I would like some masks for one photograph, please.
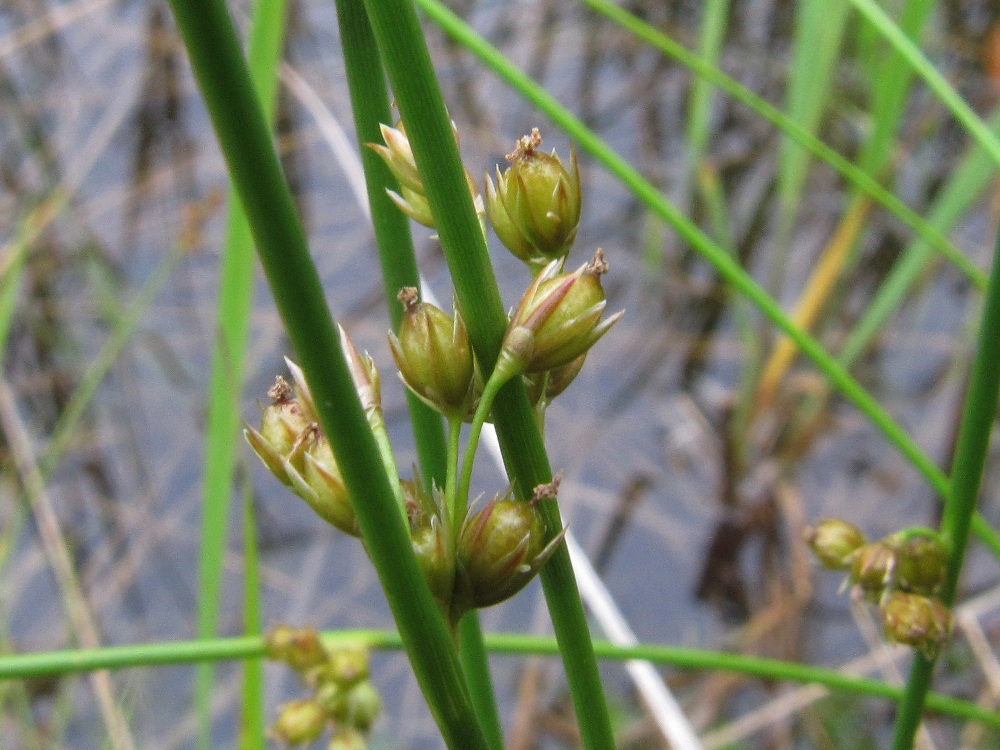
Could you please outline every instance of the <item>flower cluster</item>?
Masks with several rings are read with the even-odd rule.
[[[949,638],[952,627],[951,613],[938,596],[945,579],[947,551],[939,534],[930,529],[918,528],[904,529],[869,543],[856,527],[840,519],[823,518],[813,527],[806,530],[805,539],[825,568],[848,571],[848,579],[856,596],[877,605],[881,613],[884,635],[888,640],[917,648],[930,658],[936,655]]]
[[[389,333],[389,346],[403,384],[420,400],[443,415],[450,433],[444,487],[426,486],[416,472],[410,481],[398,474],[381,413],[379,376],[371,357],[360,355],[343,330],[340,342],[409,530],[413,551],[433,595],[452,628],[469,609],[492,606],[516,594],[535,576],[561,542],[564,533],[553,507],[559,480],[537,487],[532,498],[515,498],[509,489],[497,493],[479,509],[470,506],[469,487],[479,436],[499,389],[512,378],[521,378],[541,420],[550,401],[566,389],[580,371],[588,351],[622,317],[620,312],[602,319],[607,302],[601,281],[609,266],[601,249],[575,271],[565,273],[563,266],[577,233],[581,209],[579,168],[574,154],[566,168],[555,153],[540,152],[541,137],[536,129],[516,143],[508,168],[486,184],[488,199],[485,209],[471,178],[468,185],[484,227],[487,213],[501,241],[530,268],[533,278],[511,314],[496,365],[487,373],[477,358],[457,302],[450,313],[420,299],[418,289],[407,287],[398,292],[404,315],[397,331]],[[351,535],[360,535],[353,507],[329,442],[320,426],[310,392],[300,369],[288,361],[293,385],[278,377],[258,429],[246,427],[246,439],[267,467],[329,523]],[[399,192],[389,192],[396,205],[414,220],[433,228],[434,222],[403,124],[382,127],[383,144],[368,144],[381,156],[398,182]],[[471,424],[462,462],[458,456],[462,424]]]
[[[380,711],[381,702],[376,690],[368,678],[368,650],[360,645],[346,645],[333,650],[326,649],[314,630],[276,626],[265,636],[267,658],[284,662],[299,674],[302,680],[312,693],[311,697],[290,702],[281,708],[270,733],[277,739],[291,746],[311,743],[320,738],[327,729],[332,730],[328,750],[366,750],[366,737]]]

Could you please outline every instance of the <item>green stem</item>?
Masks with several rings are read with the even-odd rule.
[[[456,496],[456,506],[452,517],[455,523],[454,532],[456,539],[468,508],[468,501],[471,484],[471,477],[482,429],[489,414],[499,389],[510,379],[511,375],[502,373],[497,367],[486,384],[473,418],[463,458],[461,475]]]
[[[479,619],[476,611],[472,610],[463,616],[459,624],[460,656],[469,684],[472,702],[488,742],[492,750],[503,750],[503,740],[502,729],[492,682],[490,678],[488,656]]]
[[[459,511],[459,503],[467,501],[467,497],[457,492],[458,484],[459,456],[462,421],[460,417],[448,420],[447,449],[447,468],[446,473],[447,481],[445,491],[445,506],[444,510],[448,517],[448,521],[453,531],[453,539],[457,534]]]
[[[336,0],[337,10],[348,82],[359,144],[380,141],[380,124],[391,122],[384,72],[362,0]],[[394,331],[398,332],[402,316],[402,307],[395,302],[398,289],[406,286],[419,287],[419,278],[408,220],[387,197],[386,189],[400,190],[386,164],[371,149],[361,148],[361,155],[387,301]],[[407,390],[407,399],[418,456],[426,491],[444,486],[453,493],[457,478],[458,445],[462,421],[448,426],[454,435],[447,445],[440,415]],[[492,701],[489,667],[482,644],[477,614],[471,612],[466,618],[460,638],[460,654],[463,670],[470,685],[473,707],[491,748],[498,750],[502,743],[496,705],[484,705],[484,697]],[[446,508],[451,508],[454,503],[446,501]]]
[[[79,673],[101,669],[173,666],[210,661],[231,661],[262,657],[266,654],[262,636],[241,637],[105,647],[98,649],[80,649],[34,653],[0,655],[0,680],[22,680],[33,677]],[[769,680],[821,685],[836,691],[899,700],[904,689],[872,678],[850,676],[841,671],[779,660],[685,647],[652,644],[621,646],[599,640],[593,642],[595,652],[603,659],[622,661],[635,659],[687,669],[722,671],[750,675]],[[552,637],[497,633],[484,636],[486,647],[491,654],[522,656],[532,655],[557,656],[560,648]],[[322,641],[331,649],[343,644],[363,643],[376,650],[399,650],[403,641],[396,631],[364,629],[325,632]],[[927,708],[957,717],[978,721],[987,726],[1000,728],[1000,713],[962,700],[934,693],[927,696]]]
[[[171,7],[235,187],[245,209],[268,282],[298,360],[310,386],[324,432],[328,436],[353,502],[367,550],[377,571],[417,679],[448,747],[481,750],[488,747],[476,718],[460,664],[447,627],[414,556],[408,528],[399,517],[395,498],[374,437],[358,398],[292,198],[246,68],[238,40],[225,4],[219,0],[171,0]]]
[[[967,546],[970,527],[973,522],[1000,392],[1000,359],[996,356],[1000,341],[1000,232],[997,243],[989,285],[987,290],[975,357],[973,362],[954,455],[948,497],[941,523],[941,535],[949,551],[946,575],[940,597],[949,608],[954,602]],[[935,661],[917,653],[914,657],[904,699],[897,716],[894,733],[893,750],[909,750],[919,726],[921,711],[931,682]]]
[[[392,122],[383,68],[362,0],[337,0],[336,4],[347,79],[358,144],[375,143],[381,140],[380,124]],[[360,153],[389,314],[393,330],[398,332],[403,309],[396,301],[396,295],[402,287],[419,287],[419,277],[408,220],[387,197],[386,189],[400,190],[384,161],[369,148],[361,148]],[[443,487],[446,481],[445,436],[440,415],[407,390],[406,396],[422,477],[429,492],[434,484]]]
[[[398,471],[381,408],[372,410],[368,414],[368,422],[376,441],[381,459],[391,486],[403,523],[408,523],[408,517]]]

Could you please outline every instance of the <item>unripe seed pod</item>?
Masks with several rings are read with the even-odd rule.
[[[858,528],[840,519],[832,518],[823,518],[817,522],[816,528],[809,527],[805,531],[805,540],[819,560],[826,568],[834,570],[845,570],[851,567],[854,553],[865,544],[865,538]]]
[[[342,685],[349,686],[357,683],[367,678],[369,673],[369,661],[368,650],[363,644],[342,645],[330,653],[328,663],[324,671],[324,679],[330,680]]]
[[[545,563],[561,539],[561,535],[546,545],[544,522],[535,504],[497,496],[486,507],[466,520],[459,536],[456,593],[461,605],[472,607],[487,607],[505,600],[521,590]]]
[[[464,418],[469,410],[474,394],[474,360],[464,324],[456,308],[454,317],[448,315],[434,305],[418,302],[416,289],[408,287],[400,291],[399,298],[405,309],[398,336],[389,333],[390,347],[404,382],[411,391],[431,407],[451,418]]]
[[[504,367],[512,374],[541,372],[566,366],[587,352],[624,313],[620,312],[603,321],[599,321],[607,301],[599,279],[608,269],[602,250],[598,250],[591,263],[582,265],[575,273],[558,273],[558,261],[553,261],[531,283],[513,314],[506,333],[498,367]]]
[[[432,516],[412,531],[412,543],[415,555],[433,596],[446,609],[450,604],[453,592],[455,575],[454,564],[449,552],[442,525],[437,518]]]
[[[544,400],[546,405],[563,392],[575,379],[581,370],[587,355],[583,354],[567,364],[549,371],[527,374],[523,376],[530,401],[534,407]]]
[[[377,691],[370,681],[365,680],[356,684],[349,690],[346,701],[346,714],[342,717],[338,717],[343,722],[363,732],[368,731],[375,722],[381,709],[381,702]]]
[[[904,591],[917,594],[934,595],[943,583],[946,574],[947,552],[939,534],[929,529],[900,531],[885,540],[897,550],[897,561],[893,576],[894,585]]]
[[[856,584],[866,599],[873,602],[880,602],[886,593],[892,582],[896,563],[896,551],[883,540],[865,545],[858,549],[853,559],[850,577],[851,582]]]
[[[486,193],[487,211],[498,237],[515,256],[537,269],[549,261],[564,258],[568,253],[577,233],[581,209],[580,177],[575,152],[571,151],[570,168],[566,169],[554,151],[549,155],[537,149],[543,141],[536,127],[530,135],[519,139],[514,152],[506,156],[511,166],[503,173],[496,169],[496,187],[487,176]]]
[[[400,121],[394,129],[383,124],[380,127],[385,145],[369,143],[365,144],[381,157],[400,184],[400,193],[387,189],[387,194],[400,210],[422,225],[432,228],[436,226],[427,200],[424,187],[403,125]],[[465,172],[466,182],[481,225],[483,224],[485,209],[474,180],[466,169]],[[459,137],[453,122],[452,129],[457,142]]]
[[[321,518],[342,531],[353,536],[360,536],[360,532],[350,498],[328,440],[320,435],[306,450],[303,470],[301,474],[289,471],[293,484],[293,488],[313,509]]]
[[[269,392],[272,402],[263,410],[260,431],[245,425],[244,435],[251,447],[268,469],[284,484],[291,486],[292,482],[286,469],[286,462],[290,462],[300,471],[302,467],[301,444],[313,427],[308,411],[299,400],[295,398],[291,386],[279,375]]]
[[[313,700],[297,700],[282,706],[278,718],[271,730],[275,737],[291,745],[298,745],[313,742],[322,734],[326,724],[326,718],[322,709]]]
[[[265,636],[265,647],[268,658],[282,661],[298,672],[303,673],[327,662],[328,656],[315,630],[311,628],[292,628],[282,624],[271,629]]]
[[[895,591],[889,597],[883,609],[883,624],[885,637],[892,642],[901,643],[919,649],[929,659],[934,658],[950,636],[952,628],[952,617],[947,607],[937,598],[903,592]]]

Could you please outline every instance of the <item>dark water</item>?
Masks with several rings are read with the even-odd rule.
[[[206,390],[214,332],[225,173],[165,5],[131,2],[47,3],[16,0],[0,9],[0,224],[5,260],[34,208],[70,197],[31,242],[5,359],[5,380],[36,455],[44,455],[58,421],[118,321],[180,242],[190,246],[102,381],[45,486],[103,644],[186,639],[194,633]],[[735,415],[748,351],[738,332],[739,309],[708,267],[614,180],[584,157],[585,207],[573,263],[583,263],[599,245],[610,258],[609,309],[627,309],[626,318],[593,351],[579,380],[550,408],[547,431],[552,466],[563,470],[562,513],[642,641],[744,650],[825,665],[839,665],[868,651],[835,575],[818,573],[798,540],[802,525],[822,515],[843,515],[874,538],[908,524],[936,524],[936,503],[925,482],[849,404],[825,393],[809,364],[796,362],[773,407],[742,428]],[[488,3],[457,7],[479,31],[547,87],[705,228],[709,217],[692,181],[684,126],[691,79],[685,71],[573,3]],[[370,229],[312,112],[286,88],[282,96],[279,141],[334,314],[383,369],[385,407],[400,467],[413,463],[401,387],[391,375],[386,315]],[[955,270],[940,265],[920,283],[853,371],[935,460],[946,466],[954,437],[977,298]],[[391,627],[391,619],[360,545],[325,528],[243,449],[258,520],[264,620],[328,628]],[[71,646],[66,614],[33,517],[24,509],[10,435],[5,435],[0,509],[0,621],[7,647],[31,652]],[[707,149],[725,191],[734,239],[744,264],[765,280],[777,247],[774,177],[780,138],[752,113],[719,97]],[[491,169],[533,125],[565,156],[568,141],[434,29],[428,34],[472,173]],[[69,679],[40,687],[40,695],[6,691],[1,735],[13,747],[104,747],[104,731],[89,681]],[[775,103],[782,102],[794,9],[791,3],[751,0],[732,4],[723,68]],[[117,673],[112,682],[138,748],[193,747],[192,668]],[[913,207],[925,208],[964,150],[966,141],[924,90],[917,89],[905,126],[896,189]],[[286,58],[348,134],[353,132],[332,3],[295,3]],[[943,3],[928,33],[934,57],[984,117],[996,104],[978,52],[994,14],[985,3]],[[819,336],[835,350],[911,235],[884,213],[874,212],[858,245],[858,262],[826,308]],[[789,309],[847,205],[842,183],[823,167],[811,171],[779,285],[781,302]],[[402,655],[378,654],[372,672],[387,704],[371,747],[436,748],[436,732]],[[882,701],[860,701],[781,718],[732,747],[842,747],[827,717],[845,709],[881,743],[892,714]],[[688,714],[702,731],[754,710],[783,688],[754,680],[671,673]],[[263,280],[257,283],[242,412],[252,422],[288,347]],[[864,86],[847,54],[822,131],[831,144],[850,155],[864,126]],[[538,585],[482,616],[487,630],[549,632]],[[987,194],[967,212],[950,237],[982,269],[992,246],[995,197]],[[553,661],[544,667],[535,723],[539,747],[563,747],[557,717],[564,700],[561,672]],[[634,3],[632,7],[690,47],[697,45],[700,3]],[[242,541],[233,511],[220,633],[241,633]],[[232,746],[238,710],[240,670],[224,664],[217,669],[215,742]],[[961,638],[940,688],[971,698],[984,686],[980,669]],[[633,727],[634,747],[659,747],[641,725],[623,669],[608,665],[606,689]],[[497,657],[493,672],[506,717],[529,709],[517,701],[526,661]],[[511,306],[528,281],[526,271],[491,238],[500,290]],[[422,269],[441,298],[450,295],[442,259],[427,230],[414,232]],[[996,564],[974,545],[964,588],[969,596],[996,586]],[[267,667],[267,704],[272,711],[299,691],[289,674]],[[484,457],[476,472],[477,491],[496,492],[505,482]],[[804,427],[795,420],[809,395],[821,397],[820,419]],[[984,484],[985,515],[995,517],[995,460]],[[956,723],[935,725],[940,747],[956,746]],[[991,609],[979,618],[988,635],[1000,621]],[[232,7],[242,24],[248,11],[243,2]]]

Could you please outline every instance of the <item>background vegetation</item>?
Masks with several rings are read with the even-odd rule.
[[[950,464],[993,241],[995,146],[987,131],[996,105],[997,20],[988,2],[903,2],[884,5],[979,117],[963,128],[943,93],[931,91],[849,2],[632,3],[628,19],[597,0],[530,4],[468,3],[454,9],[667,198],[643,201],[621,183],[622,166],[592,153],[579,130],[586,193],[577,264],[597,245],[609,252],[609,303],[629,315],[591,355],[580,379],[552,408],[547,429],[551,464],[565,470],[561,510],[642,641],[731,650],[832,667],[864,660],[888,681],[893,669],[867,613],[852,610],[836,575],[817,575],[799,540],[803,525],[821,515],[845,516],[874,537],[913,523],[936,526],[943,469]],[[289,347],[260,274],[245,300],[224,298],[251,269],[220,265],[220,246],[240,230],[225,216],[226,173],[166,6],[79,0],[64,6],[15,1],[0,11],[3,116],[0,127],[4,379],[0,383],[0,421],[5,447],[0,529],[0,619],[9,651],[175,640],[214,630],[231,636],[277,620],[326,628],[389,627],[392,623],[360,546],[328,530],[238,448],[232,510],[203,515],[204,499],[228,496],[227,438],[205,440],[228,406],[249,422]],[[278,146],[332,311],[388,373],[387,316],[368,222],[333,4],[290,3],[277,103]],[[2,684],[3,736],[33,746],[186,746],[197,736],[196,683],[217,745],[231,746],[261,684],[268,716],[296,690],[291,677],[267,666],[262,684],[237,665],[220,663],[213,672],[176,667]],[[668,674],[705,747],[886,746],[891,728],[891,703],[873,698],[817,704],[776,682],[717,670]],[[564,154],[569,140],[534,105],[512,91],[437,23],[444,17],[426,2],[428,39],[468,166],[489,171],[532,125]],[[668,221],[685,216],[744,268],[850,371],[912,439],[899,450],[807,361],[782,352],[773,327],[707,263],[693,235]],[[984,546],[974,544],[961,586],[957,638],[934,685],[948,694],[976,700],[995,694],[996,659],[985,645],[997,622],[996,563]],[[511,745],[572,743],[559,662],[496,657],[494,675]],[[387,747],[429,747],[438,735],[403,657],[386,651],[373,658],[374,677],[388,704],[375,741]],[[607,693],[621,713],[621,746],[657,746],[622,669],[607,666]],[[487,631],[547,632],[548,617],[535,589],[483,615]],[[941,747],[990,747],[997,737],[977,724],[935,718],[931,733]],[[437,243],[419,228],[414,233],[420,266],[441,298],[451,291]],[[395,446],[409,445],[402,387],[385,376],[386,411]],[[496,244],[492,255],[505,304],[513,304],[528,278]],[[703,55],[702,72],[723,71],[776,108],[772,113],[722,79],[693,76],[670,42]],[[233,357],[243,316],[249,322],[244,373]],[[485,492],[501,480],[484,466],[476,480]],[[251,9],[237,3],[231,11],[245,30]],[[995,497],[996,469],[987,472],[983,497]],[[848,160],[845,165],[810,140],[810,133]],[[404,468],[417,458],[409,447],[396,457]],[[997,520],[987,501],[980,531]],[[904,675],[906,651],[892,653]]]

